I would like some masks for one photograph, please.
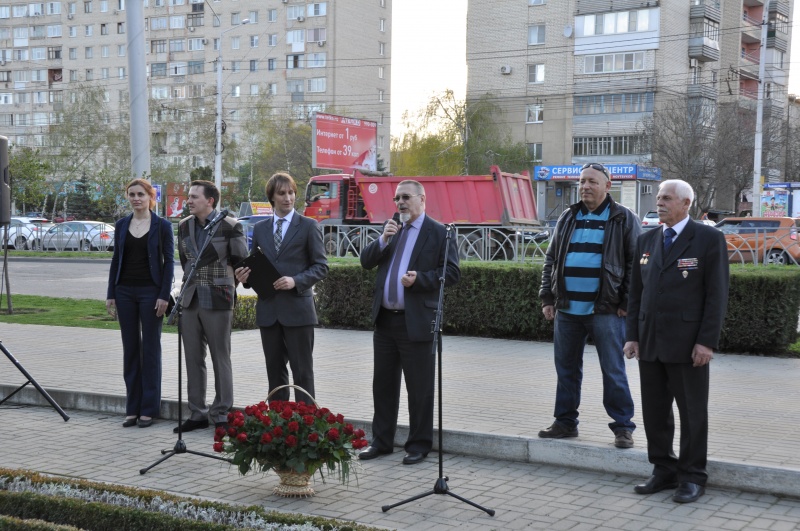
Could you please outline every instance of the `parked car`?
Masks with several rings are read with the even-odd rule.
[[[41,245],[44,250],[80,250],[84,251],[99,250],[113,250],[114,238],[114,226],[106,223],[94,221],[71,221],[53,225],[42,235]]]
[[[248,250],[251,250],[252,246],[252,241],[253,229],[254,225],[260,221],[271,218],[273,215],[253,215],[249,216],[244,216],[237,219],[241,224],[242,222],[243,230],[247,240]]]
[[[35,240],[32,228],[35,227],[24,221],[24,218],[12,217],[9,225],[0,229],[0,242],[6,242],[6,231],[8,234],[8,248],[18,250],[32,249]]]
[[[517,231],[516,234],[520,241],[520,242],[531,243],[541,243],[547,241],[550,237],[550,231],[546,230],[541,230],[539,231]]]
[[[723,220],[715,226],[725,234],[729,256],[730,263],[753,263],[782,264],[787,265],[800,263],[800,243],[798,243],[798,227],[800,227],[800,219],[785,217],[747,217],[741,218],[731,217]]]
[[[657,211],[648,211],[642,219],[642,228],[647,229],[656,227],[660,225],[661,223],[659,219]]]
[[[75,220],[74,216],[70,215],[68,215],[65,217],[61,215],[57,215],[53,218],[53,222],[58,223],[62,223],[66,221],[73,221]]]

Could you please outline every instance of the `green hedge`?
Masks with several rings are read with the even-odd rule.
[[[552,341],[553,324],[543,319],[538,291],[541,275],[541,264],[499,262],[462,262],[462,279],[457,285],[446,289],[443,331],[450,334],[484,337]],[[733,265],[731,269],[729,304],[719,349],[729,352],[783,354],[797,338],[797,326],[800,309],[800,268]],[[332,263],[327,278],[315,286],[320,323],[328,328],[371,329],[370,318],[376,270],[365,271],[356,260]],[[255,297],[240,297],[235,319],[235,328],[255,328]]]

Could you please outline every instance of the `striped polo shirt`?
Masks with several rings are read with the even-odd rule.
[[[605,226],[609,218],[610,206],[609,197],[595,210],[591,212],[582,204],[575,220],[575,229],[570,240],[565,260],[563,273],[567,299],[569,300],[569,307],[563,310],[567,313],[578,315],[589,315],[593,313],[595,300],[599,291]]]

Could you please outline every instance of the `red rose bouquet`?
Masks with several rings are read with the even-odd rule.
[[[323,464],[330,473],[337,472],[343,485],[349,480],[350,462],[355,455],[354,451],[368,446],[364,431],[344,422],[342,414],[332,414],[329,409],[290,401],[272,401],[268,403],[262,402],[247,407],[242,411],[231,412],[228,416],[228,429],[216,428],[214,448],[216,452],[232,454],[232,463],[237,466],[242,476],[253,468],[262,472],[275,468],[283,470],[288,469],[313,475],[318,469],[324,482]]]

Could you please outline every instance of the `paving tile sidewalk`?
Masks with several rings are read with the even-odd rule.
[[[551,343],[463,337],[445,337],[443,362],[444,428],[456,432],[536,439],[536,432],[551,423],[555,382]],[[800,386],[796,385],[800,371],[800,360],[718,354],[712,363],[711,382],[709,458],[746,464],[800,469]],[[44,388],[124,396],[119,332],[93,329],[3,324],[0,340]],[[315,371],[318,402],[355,420],[371,421],[372,336],[370,332],[317,329],[315,347]],[[610,451],[611,458],[629,450],[616,450],[602,403],[602,383],[596,352],[589,346],[585,360],[579,439],[556,443],[586,443]],[[267,391],[266,375],[259,333],[255,330],[232,333],[235,405],[243,406],[264,399]],[[177,400],[177,335],[163,335],[163,398]],[[637,363],[629,361],[626,365],[636,408],[635,452],[644,452],[646,442],[639,414],[640,395]],[[25,380],[5,358],[0,355],[0,384],[19,385]],[[400,424],[407,424],[407,409],[404,396],[400,408]],[[209,382],[214,376],[209,362]]]
[[[448,495],[432,495],[382,513],[381,507],[431,490],[439,473],[435,458],[411,467],[400,464],[402,452],[358,465],[358,481],[346,488],[331,480],[324,484],[315,479],[316,497],[305,499],[283,499],[270,494],[278,479],[273,474],[241,476],[224,462],[188,454],[174,456],[142,476],[137,470],[161,458],[160,449],[171,449],[175,441],[171,423],[160,422],[147,429],[121,428],[119,417],[95,412],[70,411],[71,419],[66,423],[49,408],[3,405],[0,412],[3,427],[15,426],[21,429],[0,429],[0,467],[27,468],[50,474],[167,491],[178,494],[245,505],[258,505],[274,510],[338,518],[386,528],[406,530],[583,529],[614,530],[664,529],[675,530],[761,529],[796,530],[800,521],[800,500],[714,488],[696,503],[683,505],[671,501],[669,491],[642,497],[631,492],[635,478],[614,474],[581,471],[568,468],[446,454],[443,466],[451,492],[496,511],[494,518]],[[186,433],[185,440],[189,450],[210,450],[211,431]]]

